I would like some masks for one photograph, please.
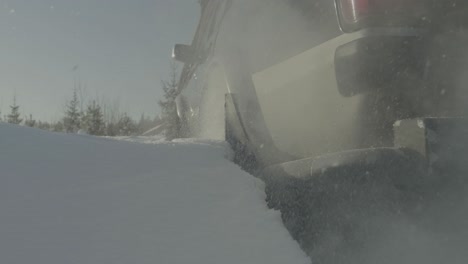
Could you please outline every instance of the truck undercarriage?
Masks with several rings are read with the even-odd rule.
[[[466,246],[468,242],[468,192],[466,154],[468,150],[468,120],[459,118],[429,118],[421,120],[405,120],[397,123],[398,127],[408,122],[418,126],[423,140],[424,154],[409,148],[381,148],[353,150],[271,166],[261,172],[260,177],[266,182],[269,205],[273,208],[280,210],[286,227],[316,263],[463,263],[466,259]]]

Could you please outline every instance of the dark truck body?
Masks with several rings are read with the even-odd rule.
[[[468,115],[468,2],[459,0],[393,0],[240,0],[212,1],[201,1],[202,15],[192,44],[183,53],[176,51],[173,55],[186,62],[180,80],[177,102],[182,135],[226,139],[236,152],[235,161],[265,181],[270,206],[281,210],[285,224],[304,249],[320,263],[364,263],[355,253],[365,247],[362,237],[356,240],[356,230],[365,230],[372,224],[363,224],[369,215],[404,215],[419,223],[421,218],[437,218],[421,208],[429,208],[438,194],[450,193],[449,189],[458,185],[460,199],[464,199],[465,169],[464,153],[467,149],[468,125],[464,118]],[[338,242],[328,241],[336,235]]]

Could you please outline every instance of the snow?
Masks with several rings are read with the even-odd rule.
[[[77,134],[82,135],[87,135],[87,134],[86,130],[82,129],[79,129],[77,132]]]
[[[422,129],[426,128],[425,127],[424,121],[420,119],[418,119],[417,122],[418,127]]]
[[[267,209],[264,199],[263,183],[241,170],[227,159],[230,154],[225,142],[186,140],[168,143],[158,138],[135,137],[118,140],[81,135],[60,134],[0,123],[0,263],[32,263],[36,264],[75,263],[179,263],[202,264],[217,263],[226,264],[253,263],[257,264],[292,263],[309,263],[308,259],[282,225],[279,212]]]

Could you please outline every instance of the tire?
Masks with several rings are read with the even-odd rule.
[[[225,140],[230,146],[234,154],[233,158],[233,162],[240,166],[244,170],[254,175],[258,174],[257,173],[258,167],[258,163],[255,155],[252,149],[249,145],[248,138],[244,129],[242,123],[239,118],[239,114],[236,105],[236,96],[233,94],[226,94],[225,99]]]

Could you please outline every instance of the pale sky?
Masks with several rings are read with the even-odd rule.
[[[160,79],[168,79],[171,49],[174,43],[190,43],[198,21],[200,9],[197,0],[0,0],[0,110],[2,116],[6,114],[15,93],[23,115],[33,114],[39,120],[57,120],[61,117],[65,101],[71,97],[75,79],[80,79],[85,86],[89,98],[99,95],[110,100],[120,100],[121,108],[137,118],[142,112],[153,116],[158,112],[157,101],[161,97]]]

